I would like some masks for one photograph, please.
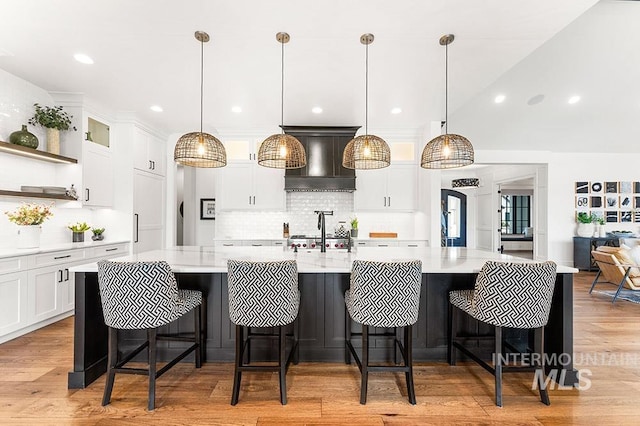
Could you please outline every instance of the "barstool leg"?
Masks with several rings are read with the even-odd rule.
[[[201,305],[197,305],[194,311],[194,328],[195,342],[198,346],[195,351],[195,368],[201,368],[202,360],[202,346],[201,323]]]
[[[240,370],[242,363],[243,355],[242,351],[243,347],[243,327],[239,325],[236,325],[235,352],[234,380],[232,394],[231,405],[236,405],[238,401],[241,381],[241,377],[242,373]]]
[[[287,405],[286,388],[286,368],[287,364],[286,359],[286,335],[284,326],[279,326],[279,371],[280,393],[281,405]]]
[[[362,324],[362,350],[361,373],[361,391],[360,404],[366,404],[367,395],[368,377],[368,363],[369,355],[368,351],[369,341],[368,343],[369,326]]]
[[[536,350],[540,357],[539,367],[542,373],[538,377],[538,385],[541,401],[543,403],[546,405],[550,405],[550,401],[547,388],[545,384],[545,365],[544,338],[544,327],[540,327],[535,330],[535,342]]]
[[[349,347],[347,343],[348,342],[350,342],[351,338],[351,319],[345,304],[345,363],[347,364],[351,364],[351,356]]]
[[[495,328],[495,360],[494,364],[495,368],[495,402],[497,406],[502,407],[502,328],[497,326]]]
[[[157,329],[149,329],[147,330],[149,345],[149,381],[148,404],[148,410],[151,411],[155,409],[155,399],[156,377],[156,333]]]
[[[405,373],[406,377],[408,396],[409,401],[412,405],[416,404],[413,376],[412,348],[412,325],[408,325],[404,327],[404,358],[406,363],[405,366],[408,367],[408,371]]]
[[[448,337],[447,354],[447,358],[449,365],[456,366],[456,349],[453,344],[455,339],[457,335],[456,324],[455,317],[456,319],[456,314],[454,306],[449,302],[448,311]]]
[[[102,402],[102,406],[109,405],[115,378],[115,373],[114,369],[118,363],[117,356],[118,350],[117,335],[117,330],[110,327],[108,329],[108,362],[107,377]]]
[[[201,335],[200,342],[201,346],[200,348],[201,358],[201,362],[206,362],[206,348],[207,326],[207,296],[203,291],[202,303],[200,307],[200,331]]]

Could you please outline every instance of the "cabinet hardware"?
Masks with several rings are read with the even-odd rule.
[[[139,229],[139,214],[134,214],[135,218],[135,236],[134,243],[137,243],[139,240],[139,232],[138,227]]]
[[[64,269],[65,274],[65,278],[64,281],[68,281],[69,279],[69,269],[67,268]]]
[[[106,252],[109,252],[118,250],[118,248],[112,248],[108,249],[105,249]]]
[[[261,244],[252,244],[252,246],[256,247],[260,247],[263,245]]]
[[[151,170],[152,170],[152,161],[150,160],[148,160],[149,164],[148,169]]]
[[[249,196],[249,205],[251,205],[251,196]]]
[[[54,257],[54,260],[62,259],[71,257],[70,253],[69,255],[59,256]]]
[[[155,161],[151,161],[152,166],[152,170],[155,170]]]
[[[85,189],[86,194],[85,201],[87,201],[88,202],[90,198],[90,189],[88,188]]]
[[[256,205],[255,196],[253,196],[253,205]]]
[[[388,200],[388,206],[391,207],[391,198],[389,195]]]
[[[388,245],[386,244],[378,244],[378,247],[388,247]]]
[[[63,280],[63,272],[62,270],[58,270],[59,277],[58,279],[58,283],[62,282]]]
[[[384,199],[384,207],[388,206],[387,205],[387,197],[383,197]]]
[[[283,242],[275,242],[274,245],[283,245]]]
[[[223,246],[226,247],[234,246],[234,244],[232,243],[223,243]]]
[[[418,247],[418,245],[416,244],[409,244],[408,247]]]

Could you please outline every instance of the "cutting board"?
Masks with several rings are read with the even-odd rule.
[[[370,238],[397,238],[397,233],[391,232],[370,232],[369,235]]]

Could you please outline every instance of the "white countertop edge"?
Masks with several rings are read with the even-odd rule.
[[[99,241],[92,241],[89,236],[89,241],[73,243],[63,243],[44,246],[33,248],[20,249],[16,248],[4,249],[0,249],[0,258],[6,258],[24,256],[53,252],[88,248],[109,245],[126,243],[130,243],[130,240],[109,240],[107,239]]]

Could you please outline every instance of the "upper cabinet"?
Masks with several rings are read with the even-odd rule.
[[[228,163],[251,162],[257,161],[257,154],[262,141],[250,139],[238,139],[236,140],[226,140],[222,143],[225,147]]]
[[[217,192],[217,200],[220,211],[243,210],[260,210],[283,211],[285,207],[284,176],[284,170],[260,166],[255,162],[245,162],[238,164],[230,164],[219,170],[220,176]]]
[[[394,211],[403,212],[415,211],[417,203],[417,166],[412,164],[393,164],[386,168],[374,170],[357,170],[357,189],[355,193],[354,202],[356,211]]]
[[[134,139],[134,168],[142,171],[146,171],[161,176],[165,176],[166,172],[166,168],[165,147],[163,142],[148,132],[136,127]]]

